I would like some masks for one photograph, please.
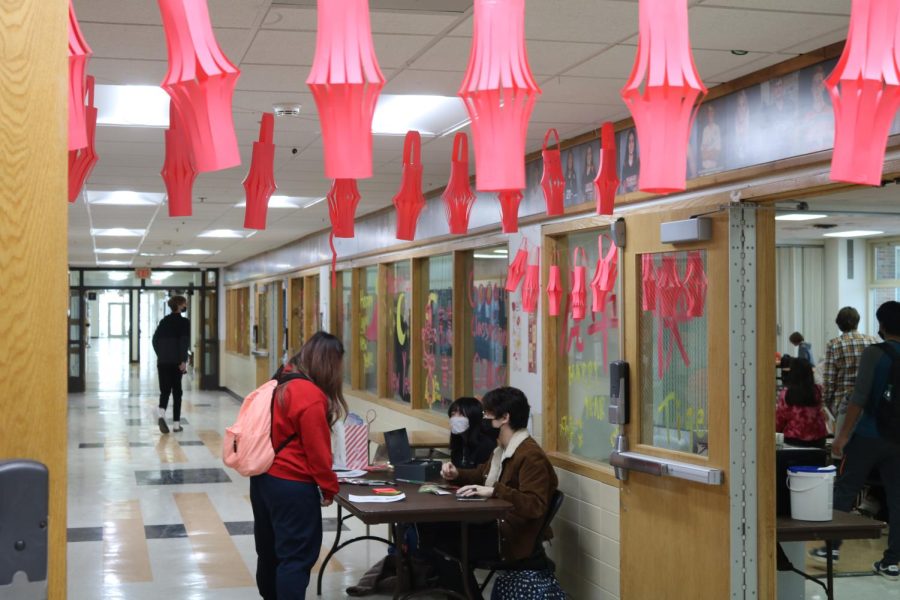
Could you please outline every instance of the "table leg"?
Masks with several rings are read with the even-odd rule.
[[[463,521],[460,528],[461,534],[460,563],[463,579],[463,587],[466,597],[470,599],[474,598],[471,588],[469,576],[470,575],[469,560],[468,535],[469,531],[468,529],[469,525],[467,521]]]
[[[322,596],[322,580],[328,563],[332,557],[337,551],[340,541],[343,521],[342,518],[342,507],[338,502],[337,511],[337,524],[335,538],[331,548],[320,566],[317,578],[317,595]]]
[[[394,556],[397,576],[393,598],[397,600],[401,597],[402,590],[409,590],[411,578],[407,563],[407,558],[403,549],[402,539],[402,534],[399,529],[400,525],[394,522],[390,527],[391,536],[393,539],[395,551]]]
[[[826,540],[825,544],[827,556],[827,596],[828,600],[834,600],[833,574],[833,540]]]

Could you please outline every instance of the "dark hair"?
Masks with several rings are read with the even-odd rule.
[[[488,392],[482,399],[484,411],[493,414],[494,418],[499,419],[508,414],[510,427],[514,430],[519,430],[527,427],[530,410],[527,398],[521,390],[513,387],[499,387]]]
[[[176,295],[169,298],[167,303],[171,311],[174,312],[178,311],[182,307],[187,306],[187,301],[185,297],[180,295]]]
[[[447,411],[448,417],[452,417],[454,412],[458,412],[470,420],[470,426],[475,422],[483,419],[483,409],[481,403],[475,397],[461,397],[452,402]]]
[[[478,455],[480,448],[489,443],[485,440],[490,437],[484,426],[483,410],[481,402],[473,397],[459,397],[449,407],[447,412],[448,417],[452,417],[454,412],[458,412],[469,420],[469,428],[461,434],[451,434],[450,439],[451,462],[458,467],[466,460],[472,460],[474,467],[478,465],[483,457]]]
[[[860,320],[860,316],[858,312],[854,307],[846,306],[839,310],[835,322],[839,329],[844,333],[856,330]]]
[[[786,393],[785,400],[788,405],[799,406],[818,406],[820,402],[820,397],[818,393],[814,378],[812,366],[807,359],[797,358],[790,361],[790,375]]]
[[[328,398],[327,420],[331,426],[348,412],[347,404],[342,392],[343,384],[343,364],[344,348],[340,339],[326,332],[320,331],[312,336],[288,362],[294,369],[306,375]]]
[[[798,344],[798,345],[804,341],[804,338],[800,332],[794,331],[796,332],[791,333],[789,337],[789,341],[793,344]]]
[[[786,386],[790,383],[791,366],[793,359],[793,357],[787,354],[781,356],[779,367],[781,371],[781,380],[783,385]]]
[[[887,301],[879,306],[876,312],[876,318],[879,324],[881,332],[886,335],[900,335],[900,302],[894,301]]]

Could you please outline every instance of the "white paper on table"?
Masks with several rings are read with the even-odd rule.
[[[406,497],[404,493],[396,495],[374,496],[376,495],[349,495],[350,502],[359,503],[389,503],[404,500]]]
[[[368,473],[366,470],[358,469],[354,470],[338,469],[334,469],[334,471],[339,478],[356,478],[364,476]]]

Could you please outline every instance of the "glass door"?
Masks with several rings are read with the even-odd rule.
[[[82,292],[77,289],[71,289],[69,295],[68,320],[68,392],[85,392],[85,327],[84,312],[85,304]]]

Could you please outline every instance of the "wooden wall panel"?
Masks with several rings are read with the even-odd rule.
[[[0,214],[0,237],[3,247],[0,257],[0,325],[4,342],[0,346],[0,384],[2,388],[0,438],[0,459],[27,458],[43,462],[50,470],[49,597],[58,600],[66,596],[67,402],[67,309],[68,303],[67,246],[67,2],[36,0],[5,0],[0,11],[0,65]]]

